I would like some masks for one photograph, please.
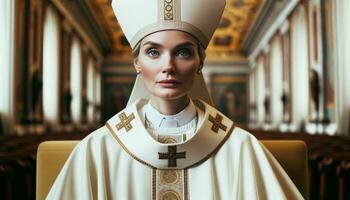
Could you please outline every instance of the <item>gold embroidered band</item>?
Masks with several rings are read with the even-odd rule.
[[[187,169],[181,170],[167,170],[153,169],[152,180],[152,198],[162,200],[188,200],[188,194],[187,185],[188,187]],[[177,138],[170,136],[164,136],[160,142],[165,143],[176,143],[178,142],[183,138],[179,137]],[[177,146],[172,146],[175,147]],[[176,148],[175,151],[176,153]]]
[[[164,0],[164,20],[173,20],[174,18],[174,4],[173,0]]]

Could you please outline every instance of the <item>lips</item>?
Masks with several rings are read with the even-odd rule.
[[[169,79],[171,80],[162,80],[157,83],[173,84],[179,84],[180,82],[174,79]]]
[[[179,83],[180,85],[180,82],[174,79],[166,79],[168,80],[164,80],[158,81],[158,84],[163,87],[166,88],[176,87]]]

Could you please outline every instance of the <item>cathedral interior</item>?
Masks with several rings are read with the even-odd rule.
[[[248,130],[259,139],[280,140],[303,140],[308,146],[309,199],[350,199],[350,191],[346,189],[350,186],[350,81],[350,54],[346,48],[350,46],[350,40],[348,36],[350,32],[350,2],[346,0],[227,0],[225,11],[217,29],[207,49],[203,72],[204,77],[215,107],[234,121],[236,125]],[[111,6],[111,0],[1,0],[0,5],[0,62],[0,195],[2,199],[35,199],[36,171],[36,154],[38,145],[43,141],[52,140],[80,140],[97,128],[104,125],[106,121],[125,107],[133,87],[136,75],[132,59],[130,46],[119,25]]]

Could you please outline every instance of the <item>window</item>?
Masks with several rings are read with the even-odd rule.
[[[49,6],[46,11],[46,16],[44,20],[43,35],[43,107],[44,119],[46,122],[53,123],[57,122],[59,118],[58,115],[58,111],[59,101],[58,103],[59,95],[59,35],[59,31],[57,14],[53,8]]]
[[[72,121],[76,123],[80,123],[81,119],[82,107],[82,50],[78,38],[73,38],[71,50],[71,65],[70,63],[71,69],[71,83],[70,81],[71,87],[72,98],[71,105],[71,109]]]

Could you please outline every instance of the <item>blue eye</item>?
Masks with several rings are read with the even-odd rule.
[[[152,48],[152,49],[147,50],[147,54],[151,57],[156,57],[160,55],[160,52],[155,49]]]
[[[176,56],[179,56],[184,58],[188,58],[192,56],[192,51],[188,49],[181,49],[176,52]]]

